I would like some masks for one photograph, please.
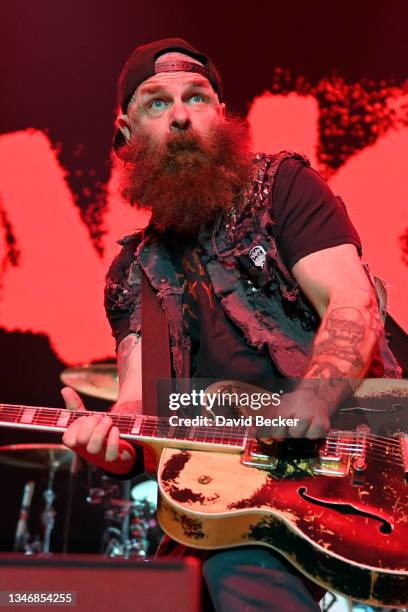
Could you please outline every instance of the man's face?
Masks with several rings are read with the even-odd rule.
[[[205,141],[211,130],[225,120],[225,105],[220,103],[217,96],[208,80],[198,73],[178,72],[166,72],[157,74],[143,82],[137,89],[129,104],[128,111],[128,126],[131,138],[140,135],[149,135],[154,143],[159,145],[164,143],[171,134],[183,132],[187,134],[192,131]]]
[[[172,229],[184,234],[194,234],[200,225],[214,220],[218,213],[231,209],[243,195],[251,175],[251,167],[248,132],[242,121],[225,117],[225,105],[221,104],[209,81],[198,73],[177,71],[158,73],[145,81],[137,88],[128,105],[127,114],[118,117],[118,124],[127,141],[122,151],[122,196],[134,206],[152,209],[152,223],[161,231]],[[179,53],[168,53],[160,57],[156,62],[190,59]]]

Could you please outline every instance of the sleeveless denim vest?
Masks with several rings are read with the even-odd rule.
[[[254,161],[255,170],[252,187],[241,210],[219,216],[211,226],[201,226],[198,239],[203,251],[202,261],[206,268],[215,294],[220,300],[227,317],[240,328],[248,344],[258,348],[267,347],[270,357],[283,376],[296,378],[304,375],[309,361],[312,343],[320,323],[319,317],[300,289],[280,256],[277,244],[277,225],[271,216],[273,187],[276,174],[282,161],[290,157],[309,167],[309,161],[298,153],[283,151],[275,155],[258,154]],[[152,226],[119,240],[122,250],[113,261],[106,277],[105,300],[114,309],[131,310],[130,331],[141,334],[141,270],[145,273],[165,312],[169,327],[173,370],[177,378],[188,378],[190,374],[190,338],[184,333],[182,303],[182,290],[166,248]],[[367,376],[399,378],[401,370],[382,335]]]

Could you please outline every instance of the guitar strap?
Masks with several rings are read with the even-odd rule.
[[[143,414],[150,415],[157,415],[157,380],[171,378],[171,366],[169,332],[166,316],[145,274],[142,271],[142,298],[141,302],[142,320],[141,326],[142,332],[142,392]]]

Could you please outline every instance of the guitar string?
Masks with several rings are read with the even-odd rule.
[[[75,420],[83,416],[87,417],[102,414],[101,412],[93,411],[70,411],[66,409],[42,408],[39,409],[43,412],[48,411],[47,415],[41,414],[33,418],[34,424],[43,424],[47,422],[50,426],[57,426],[58,422],[61,417],[61,412],[67,416],[73,416]],[[367,439],[377,441],[387,447],[393,445],[397,448],[400,448],[400,442],[391,437],[381,436],[375,434],[344,430],[331,430],[330,434],[327,438],[328,443],[333,435],[351,437],[354,439]],[[148,415],[140,415],[143,433],[154,433],[163,424],[169,428],[168,417],[156,417]],[[128,426],[133,425],[132,421],[138,419],[131,415],[111,415],[105,413],[113,419],[115,425],[119,426]],[[218,427],[216,431],[217,435],[241,438],[249,431],[246,428],[241,432],[232,431]],[[10,409],[8,406],[7,409],[3,408],[0,412],[0,417],[20,417],[23,415],[15,414],[24,407]],[[205,426],[193,427],[199,432],[208,433],[212,430],[204,427]],[[186,426],[177,426],[178,431],[183,430],[192,431]],[[55,419],[56,423],[52,423],[51,419]],[[38,410],[38,408],[34,408],[31,410]],[[215,432],[210,433],[214,436]],[[131,433],[129,432],[120,432],[123,433]],[[148,422],[153,419],[151,423]]]
[[[73,416],[75,420],[83,416],[87,417],[104,414],[96,411],[70,411],[66,409],[59,409],[40,407],[41,413],[33,418],[34,423],[41,423],[55,419],[57,422],[64,414],[69,417]],[[330,433],[331,436],[336,435],[343,435],[349,437],[367,439],[384,440],[384,445],[394,445],[399,448],[400,443],[393,438],[375,434],[346,430],[333,429]],[[167,417],[156,417],[148,415],[139,415],[141,421],[141,426],[144,430],[153,432],[163,424],[170,428]],[[138,420],[132,415],[120,415],[105,413],[118,425],[132,425],[132,422]],[[22,415],[16,414],[25,408],[3,405],[8,407],[2,409],[0,404],[0,417],[4,416],[9,417],[21,417]],[[235,436],[241,437],[249,430],[244,427],[242,432],[230,432],[229,429],[222,429],[218,426],[217,433],[220,429],[223,435],[226,432]],[[199,426],[194,428],[200,431],[205,431],[205,426]],[[178,430],[185,428],[188,429],[187,426],[177,426]],[[38,411],[38,408],[30,408],[30,410]],[[208,433],[212,429],[207,429]],[[151,424],[148,420],[152,420]],[[404,435],[408,438],[408,434]]]
[[[218,441],[222,442],[224,439],[232,441],[243,441],[246,436],[247,432],[232,432],[227,429],[213,431],[206,429],[195,428],[193,435],[195,437],[191,437],[191,429],[178,427],[177,436],[168,439],[192,439],[201,437],[203,441]],[[391,439],[385,441],[377,440],[375,436],[371,436],[368,440],[371,446],[378,449],[395,450],[401,451],[401,447],[400,443]],[[326,440],[326,444],[332,447],[336,445],[353,450],[360,451],[364,438],[359,445],[358,438],[349,441],[345,440],[336,440],[329,436]],[[142,426],[139,435],[160,438],[169,437],[164,434],[163,436],[158,435],[157,428],[147,428]],[[54,422],[45,417],[35,418],[35,422],[24,424],[31,425],[58,426],[58,421]],[[129,423],[119,423],[120,434],[131,434]],[[349,438],[353,435],[351,431]]]
[[[172,439],[189,442],[218,443],[228,446],[231,441],[231,432],[212,432],[212,440],[208,440],[208,431],[204,431],[204,439],[200,440],[194,437],[192,438],[188,435],[184,436],[180,435]],[[395,464],[400,466],[404,466],[404,462],[397,457],[392,458],[387,454],[373,450],[370,447],[374,445],[371,441],[370,446],[366,451],[366,457],[374,457],[386,463]],[[358,452],[361,452],[361,447],[353,444],[343,444],[330,440],[329,444],[339,447],[341,445],[343,452],[336,453],[341,456],[349,456],[346,451],[355,451],[358,457]],[[233,439],[242,444],[245,440],[245,435],[238,434],[234,434]],[[384,447],[388,448],[388,444],[381,443],[376,445],[381,451]],[[49,419],[45,419],[44,424],[50,426],[57,426],[57,424],[50,423]],[[397,443],[393,451],[393,455],[395,450],[400,451],[400,447]],[[149,432],[140,433],[140,437],[148,436]],[[152,433],[156,432],[156,427],[150,432]],[[72,414],[79,418],[77,413],[69,413]],[[84,416],[89,416],[89,413],[84,413]],[[128,433],[127,430],[119,433]],[[50,408],[49,411],[54,411],[55,409]],[[127,420],[132,419],[134,417],[128,417]],[[40,419],[37,418],[35,425]],[[92,414],[99,414],[101,413],[95,412]],[[190,432],[187,427],[186,432]],[[354,432],[345,432],[349,434]],[[123,416],[119,418],[124,419]]]
[[[401,461],[403,460],[402,455],[402,450],[399,448],[385,447],[381,447],[371,443],[364,448],[362,446],[354,445],[340,444],[334,445],[334,444],[323,448],[323,453],[327,453],[328,455],[335,454],[340,451],[344,451],[355,456],[362,456],[365,454],[369,454],[372,456],[377,456],[392,457],[396,459],[401,457]]]

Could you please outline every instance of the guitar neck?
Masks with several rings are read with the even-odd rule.
[[[168,418],[142,415],[116,414],[109,414],[114,424],[118,427],[121,438],[143,444],[165,445],[171,447],[199,450],[207,450],[236,453],[244,450],[248,436],[248,429],[244,427],[232,428],[222,427],[212,428],[204,426],[170,426]],[[72,411],[65,409],[6,404],[0,404],[0,427],[13,428],[38,431],[62,433],[77,419],[84,416],[88,417],[101,413],[90,411]]]

